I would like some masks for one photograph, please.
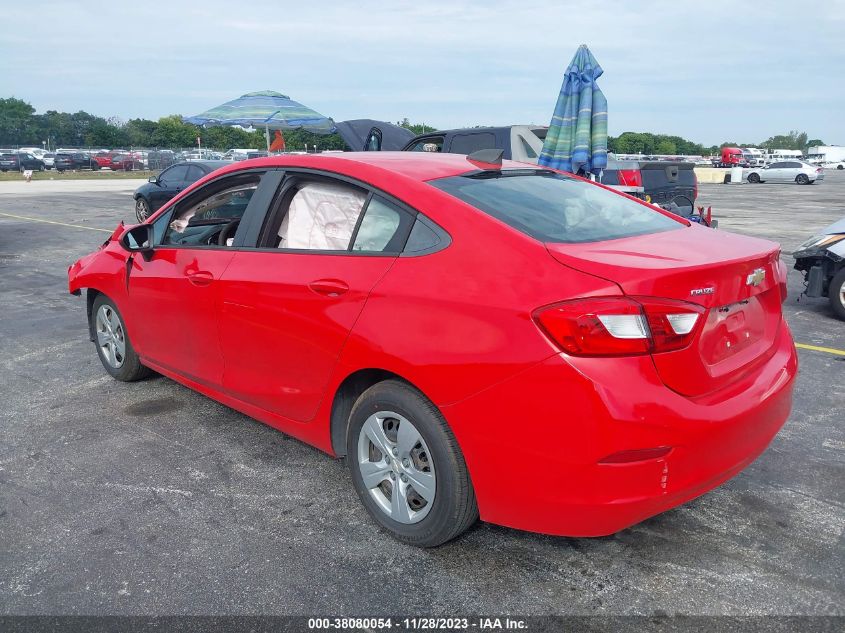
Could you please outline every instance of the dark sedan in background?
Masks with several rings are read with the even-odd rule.
[[[148,181],[134,192],[136,218],[141,222],[189,185],[219,168],[232,163],[225,161],[192,161],[178,163],[169,167],[156,176],[151,176]]]
[[[66,170],[82,170],[84,169],[99,170],[100,166],[96,159],[89,155],[81,152],[76,152],[72,153],[56,153],[54,161],[54,166],[58,172],[62,172]]]
[[[5,172],[12,170],[17,171],[29,170],[38,171],[44,171],[45,167],[45,162],[30,154],[26,153],[6,153],[0,155],[0,171]]]

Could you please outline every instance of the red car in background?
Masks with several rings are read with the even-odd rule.
[[[96,161],[100,168],[107,168],[111,166],[111,161],[116,152],[112,151],[102,151],[104,152],[99,152],[92,156],[95,161]]]
[[[374,521],[401,541],[431,547],[457,536],[478,519],[525,530],[568,536],[605,536],[694,498],[735,475],[762,453],[789,416],[797,359],[790,331],[781,313],[787,275],[776,243],[704,228],[605,187],[568,175],[487,155],[488,151],[470,155],[376,152],[272,157],[235,163],[198,180],[137,227],[119,227],[105,244],[69,267],[69,292],[86,292],[90,336],[106,371],[119,381],[139,380],[154,370],[348,462],[353,486]]]
[[[114,171],[120,170],[123,171],[142,170],[144,167],[141,155],[133,153],[120,153],[112,156],[108,166]]]

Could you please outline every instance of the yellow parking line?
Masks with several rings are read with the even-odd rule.
[[[75,228],[112,233],[113,230],[99,228],[79,225],[80,224],[74,224],[36,218],[0,212],[0,216],[35,222],[39,222]]]
[[[806,344],[796,343],[796,348],[822,352],[828,353],[836,355],[845,356],[845,350],[811,345]]]

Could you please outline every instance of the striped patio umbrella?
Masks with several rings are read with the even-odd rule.
[[[287,96],[273,91],[259,91],[243,95],[237,99],[225,103],[195,116],[182,118],[184,122],[204,127],[222,125],[264,128],[269,147],[269,130],[283,130],[302,129],[319,134],[330,134],[336,129],[333,120],[291,99]]]
[[[582,169],[587,173],[599,174],[607,165],[607,101],[595,82],[603,71],[586,45],[581,45],[567,69],[539,160],[539,164],[564,171],[575,173]]]

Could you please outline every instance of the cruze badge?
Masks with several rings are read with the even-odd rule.
[[[746,281],[746,285],[753,286],[758,286],[764,281],[766,274],[765,270],[762,268],[757,268],[751,273],[747,276]]]
[[[691,296],[706,295],[712,295],[715,291],[715,287],[706,287],[704,288],[699,288],[691,290],[690,293]]]

